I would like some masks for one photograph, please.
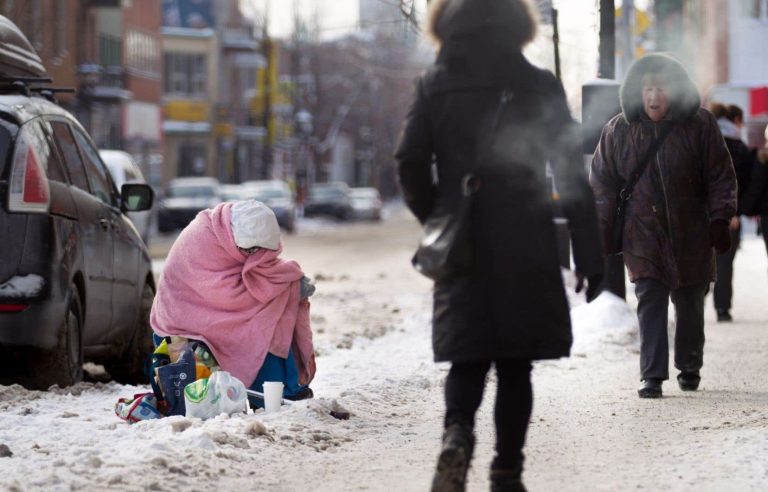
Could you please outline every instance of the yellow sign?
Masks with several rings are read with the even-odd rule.
[[[218,123],[214,125],[214,134],[221,137],[234,135],[234,125],[231,123]]]
[[[634,13],[634,24],[632,30],[634,35],[640,35],[645,33],[651,25],[651,16],[646,12],[635,8]],[[615,17],[620,18],[622,14],[622,8],[620,7],[615,9]]]
[[[164,111],[166,120],[172,120],[196,122],[208,122],[209,108],[207,103],[199,101],[181,100],[175,101],[171,101],[165,104]]]

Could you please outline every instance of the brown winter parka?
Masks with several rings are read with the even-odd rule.
[[[655,278],[672,289],[690,285],[703,285],[715,279],[714,254],[709,233],[710,222],[717,220],[729,221],[736,211],[736,179],[731,159],[715,118],[710,112],[700,107],[698,91],[681,65],[672,58],[662,55],[651,55],[639,60],[630,69],[621,90],[622,113],[611,119],[604,128],[592,162],[590,182],[594,191],[604,247],[611,253],[611,234],[616,211],[617,195],[664,125],[672,125],[671,131],[637,183],[628,203],[623,231],[623,256],[632,282],[642,278]],[[671,107],[665,118],[658,122],[651,121],[643,110],[641,78],[648,73],[661,73],[667,81]]]

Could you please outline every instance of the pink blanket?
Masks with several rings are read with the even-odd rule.
[[[154,331],[161,336],[175,335],[203,341],[209,346],[221,367],[248,385],[254,381],[268,352],[285,359],[292,345],[299,372],[301,384],[308,384],[314,376],[315,367],[308,300],[300,300],[300,280],[304,274],[297,263],[279,258],[282,246],[276,251],[262,249],[248,257],[236,247],[231,227],[231,202],[199,213],[192,223],[182,231],[170,251],[158,284],[150,319]]]

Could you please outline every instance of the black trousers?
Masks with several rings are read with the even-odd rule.
[[[668,307],[670,296],[675,306],[676,328],[674,352],[675,352],[675,367],[681,371],[692,372],[697,371],[703,366],[704,330],[704,299],[708,289],[708,284],[682,287],[676,290],[671,290],[660,281],[650,278],[643,278],[636,281],[635,290],[638,301],[639,328],[641,343],[640,366],[641,379],[655,378],[665,380],[669,378],[669,353],[667,328],[668,320]]]
[[[497,439],[496,446],[496,454],[491,469],[521,471],[524,457],[522,452],[532,408],[533,395],[530,377],[531,369],[531,362],[527,360],[513,359],[495,360],[498,383],[494,415]],[[446,427],[456,423],[473,428],[476,412],[482,400],[487,375],[492,361],[479,361],[477,362],[453,362],[445,384],[446,411],[445,422]]]
[[[717,275],[713,295],[714,305],[716,310],[730,310],[732,306],[732,302],[733,290],[732,286],[733,274],[733,265],[735,256],[740,244],[740,227],[735,230],[731,230],[731,249],[725,253],[716,256]]]

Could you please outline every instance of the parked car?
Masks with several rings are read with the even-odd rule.
[[[46,86],[50,80],[37,54],[19,29],[5,17],[0,16],[0,141],[0,327],[0,384],[19,383],[31,388],[45,389],[52,385],[67,386],[82,380],[84,358],[104,365],[115,380],[126,383],[148,383],[143,364],[152,347],[149,317],[155,287],[148,250],[126,213],[151,209],[154,191],[145,184],[123,184],[119,192],[90,137],[74,117],[55,102],[55,90]]]
[[[364,220],[373,220],[377,221],[381,220],[382,202],[379,191],[375,188],[362,187],[364,188],[352,188],[350,191],[351,204],[354,218]]]
[[[310,188],[307,199],[304,205],[304,215],[308,217],[314,216],[325,215],[331,216],[341,220],[347,220],[352,217],[352,209],[350,193],[350,188],[346,183],[340,182],[333,182],[329,183],[316,184]]]
[[[248,199],[248,194],[246,188],[241,185],[235,184],[226,184],[220,186],[220,190],[222,201],[227,202],[233,201],[244,200]]]
[[[296,228],[296,209],[293,194],[289,186],[285,181],[277,180],[266,180],[264,181],[246,181],[242,185],[246,190],[246,194],[248,198],[253,198],[262,202],[273,210],[276,216],[279,225],[288,232],[294,232]]]
[[[186,177],[171,180],[166,190],[165,195],[158,209],[158,231],[163,232],[169,232],[183,228],[190,223],[199,212],[205,209],[213,207],[222,201],[220,185],[217,179],[209,177]]]
[[[126,183],[132,183],[147,184],[143,174],[131,155],[126,152],[119,150],[100,150],[99,153],[104,163],[105,163],[118,190]],[[136,227],[145,243],[149,243],[150,230],[152,217],[152,210],[147,210],[138,212],[130,212],[127,214]]]

